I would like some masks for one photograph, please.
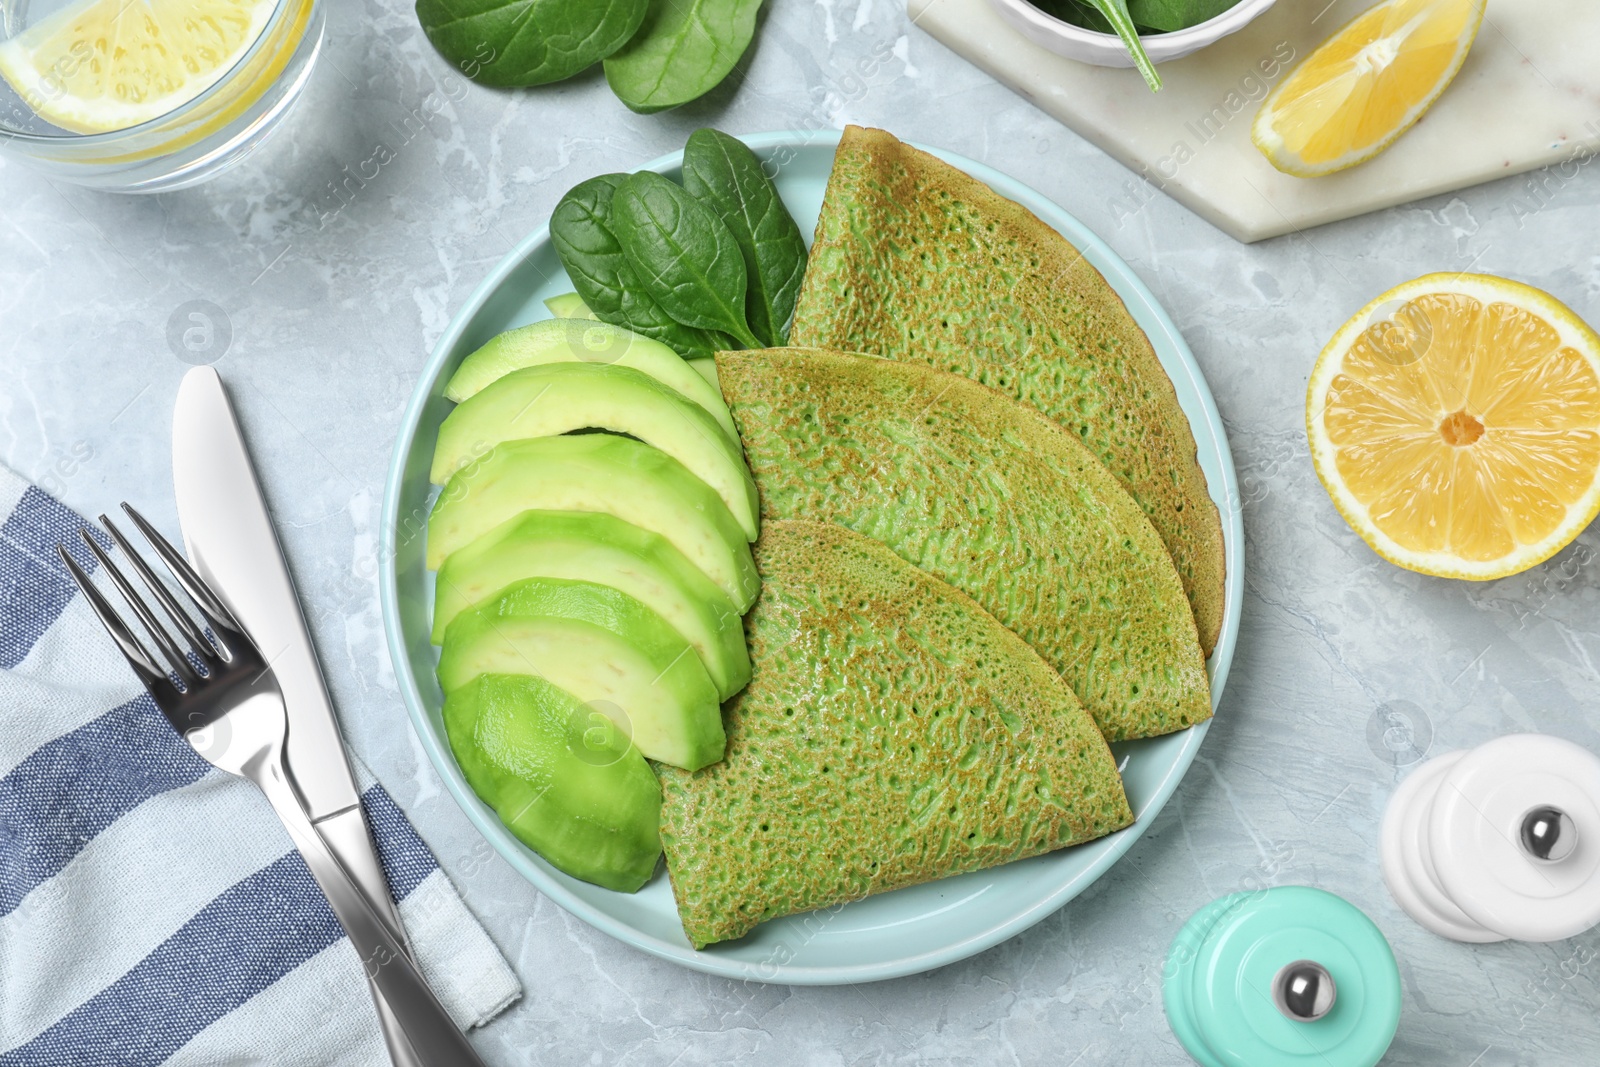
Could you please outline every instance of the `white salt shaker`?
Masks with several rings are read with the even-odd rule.
[[[1600,758],[1579,745],[1546,735],[1516,734],[1430,760],[1406,779],[1391,798],[1381,829],[1381,861],[1385,882],[1397,902],[1418,923],[1440,936],[1464,942],[1488,942],[1512,939],[1539,942],[1564,940],[1600,923]]]

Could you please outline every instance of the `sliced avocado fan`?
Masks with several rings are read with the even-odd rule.
[[[620,590],[656,612],[695,649],[724,700],[748,682],[750,667],[741,617],[729,598],[664,537],[599,512],[528,511],[510,520],[449,556],[437,575],[434,608],[433,642],[441,644],[448,625],[461,613],[495,597],[526,578],[542,577],[588,581]]]
[[[446,630],[437,672],[441,687],[448,695],[486,674],[519,674],[540,677],[614,720],[646,757],[692,770],[722,758],[724,737],[717,691],[705,669],[686,641],[654,612],[623,592],[590,582],[535,578],[513,585],[493,601],[457,616]]]
[[[445,397],[461,403],[504,375],[530,366],[575,362],[593,365],[626,367],[644,373],[695,402],[716,419],[731,441],[737,444],[737,435],[719,394],[675,351],[665,344],[618,326],[578,317],[560,317],[540,321],[499,334],[465,357],[446,385]]]
[[[442,490],[429,516],[425,565],[437,571],[449,555],[526,510],[602,512],[663,536],[686,556],[728,595],[740,612],[745,611],[758,593],[759,583],[745,533],[720,497],[676,460],[650,445],[614,434],[594,433],[503,442],[454,474]]]
[[[504,441],[555,436],[583,429],[601,429],[633,437],[666,452],[719,494],[751,541],[757,536],[757,494],[737,444],[729,440],[712,416],[679,393],[639,371],[626,367],[569,362],[528,367],[506,374],[457,406],[445,419],[439,429],[430,478],[439,485],[488,449]]]

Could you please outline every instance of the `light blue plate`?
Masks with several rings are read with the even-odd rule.
[[[1033,925],[1078,895],[1125,853],[1158,813],[1191,763],[1209,723],[1170,736],[1114,746],[1137,823],[1109,837],[1055,853],[858,901],[833,911],[767,921],[743,939],[697,952],[686,942],[664,872],[635,895],[610,891],[563,876],[517,840],[468,787],[449,750],[441,719],[442,696],[434,674],[438,654],[428,641],[433,579],[424,566],[423,535],[431,498],[428,474],[437,428],[453,405],[443,397],[444,384],[463,357],[502,331],[549,316],[541,300],[572,289],[543,226],[500,262],[454,319],[432,354],[404,418],[386,487],[382,532],[381,598],[389,646],[409,715],[433,764],[468,817],[504,858],[550,898],[602,931],[640,949],[698,970],[744,980],[793,984],[857,983],[914,974],[973,955]],[[1207,386],[1177,328],[1126,264],[1077,220],[1027,187],[974,161],[936,150],[937,155],[1024,205],[1067,237],[1108,280],[1150,338],[1194,431],[1200,462],[1222,515],[1227,568],[1225,625],[1209,665],[1213,706],[1220,700],[1237,636],[1242,589],[1243,537],[1235,473],[1223,426]],[[785,202],[806,234],[815,227],[839,134],[770,133],[744,139],[768,163]],[[670,177],[680,176],[681,152],[645,165]]]

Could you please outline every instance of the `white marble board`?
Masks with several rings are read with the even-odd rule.
[[[1600,5],[1590,0],[1492,0],[1474,48],[1455,81],[1431,111],[1384,154],[1351,170],[1312,180],[1276,172],[1250,142],[1250,122],[1269,87],[1333,32],[1372,4],[1369,0],[1282,0],[1243,30],[1193,55],[1161,65],[1164,89],[1150,94],[1135,70],[1096,67],[1055,55],[1029,41],[1004,22],[987,0],[907,0],[912,23],[1135,171],[1128,180],[1105,189],[1106,210],[1118,221],[1138,212],[1153,197],[1165,192],[1240,241],[1252,242],[1538,168],[1525,187],[1524,210],[1534,211],[1594,159],[1600,145]]]

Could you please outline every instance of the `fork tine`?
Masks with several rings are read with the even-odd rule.
[[[91,582],[87,575],[66,550],[64,545],[58,545],[57,550],[70,574],[110,636],[147,689],[171,685],[170,678],[158,668],[153,660],[107,600]]]
[[[98,545],[85,527],[80,534],[126,602],[132,609],[172,666],[174,673],[187,684],[199,678],[199,673],[134,587],[106,550]],[[130,560],[141,563],[134,554],[129,553]]]
[[[106,515],[102,514],[99,518],[100,523],[107,529],[142,581],[159,603],[165,613],[200,657],[210,659],[215,653],[213,645],[175,598],[167,587],[155,574],[143,557]]]
[[[147,520],[127,502],[122,502],[121,507],[139,529],[140,533],[166,565],[178,583],[195,603],[220,641],[222,629],[226,629],[244,636],[245,632],[230,611],[214,593],[209,586],[193,569],[181,553]]]

